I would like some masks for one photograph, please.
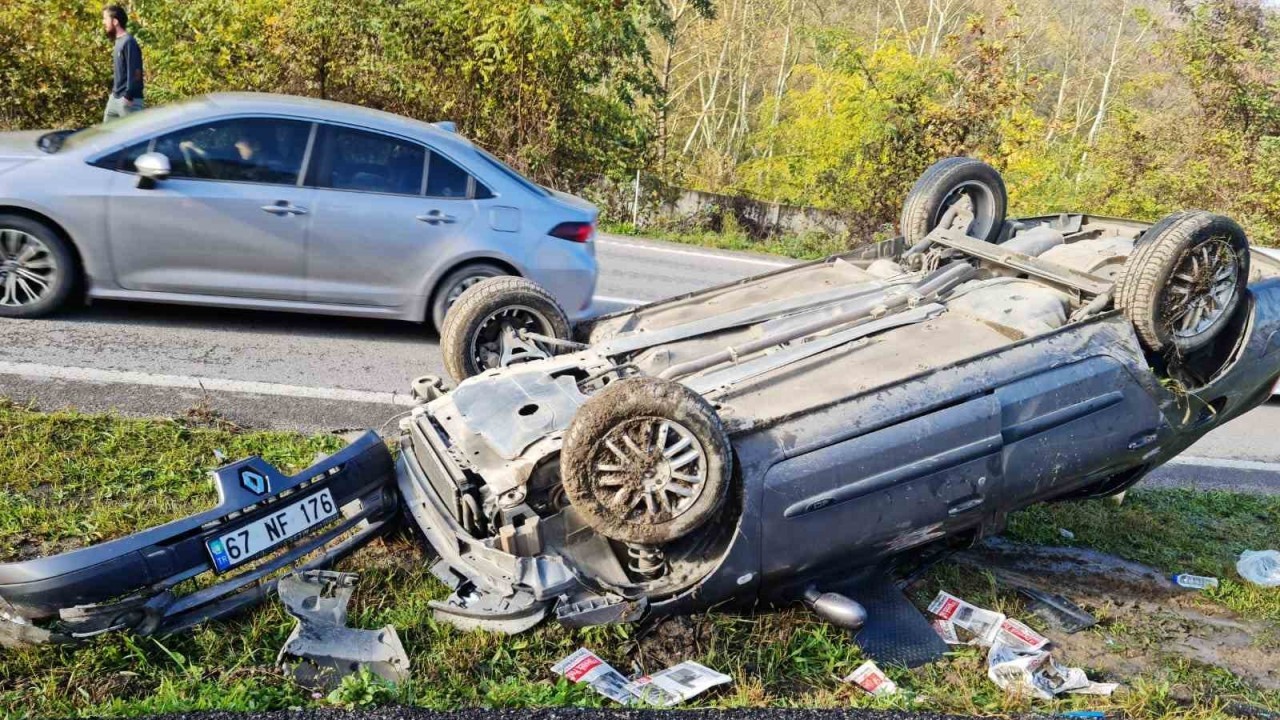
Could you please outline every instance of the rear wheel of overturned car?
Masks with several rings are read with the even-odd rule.
[[[441,332],[441,349],[446,368],[453,379],[459,382],[488,370],[556,355],[556,348],[529,336],[533,335],[565,340],[569,339],[570,327],[566,314],[551,295],[539,285],[526,279],[507,276],[484,279],[463,292],[446,315]]]
[[[648,377],[631,377],[611,384],[590,398],[578,411],[566,434],[561,457],[561,472],[564,489],[571,504],[592,528],[608,538],[637,545],[656,546],[676,540],[707,524],[723,507],[733,474],[731,446],[718,414],[704,398],[679,383]]]
[[[973,158],[954,157],[941,160],[926,170],[911,189],[904,204],[899,227],[909,247],[919,244],[931,232],[938,227],[953,209],[950,226],[964,229],[969,236],[994,243],[999,237],[1006,216],[1007,192],[999,172],[985,163]]]
[[[76,256],[68,242],[61,235],[42,223],[18,215],[0,215],[0,317],[19,318],[33,318],[47,316],[65,307],[75,292],[80,273]]]
[[[1116,304],[1131,322],[1143,346],[1150,352],[1184,355],[1206,347],[1226,327],[1244,295],[1249,275],[1249,254],[1247,237],[1241,227],[1229,218],[1203,211],[1185,211],[1168,216],[1149,229],[1143,236],[1122,269],[1115,290]]]

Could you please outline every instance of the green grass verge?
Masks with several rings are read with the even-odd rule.
[[[1142,674],[1120,678],[1127,690],[1113,699],[1074,697],[1047,705],[1006,696],[986,679],[984,657],[965,648],[943,662],[913,671],[888,669],[904,691],[893,698],[873,699],[839,681],[863,659],[847,635],[796,609],[747,615],[714,614],[671,621],[649,636],[630,626],[570,631],[551,624],[517,637],[461,632],[433,620],[427,603],[447,593],[430,575],[415,542],[405,534],[377,542],[345,562],[343,568],[362,574],[350,612],[353,627],[397,626],[413,664],[413,681],[392,689],[353,680],[331,699],[292,684],[275,670],[273,659],[294,624],[276,602],[267,603],[230,621],[207,624],[188,634],[160,639],[110,634],[78,647],[41,647],[0,652],[0,713],[6,717],[121,716],[207,709],[257,710],[340,703],[396,701],[432,707],[584,705],[606,707],[609,702],[552,676],[549,665],[581,645],[593,648],[625,673],[658,670],[680,659],[695,659],[734,676],[736,682],[691,704],[720,707],[765,706],[924,708],[966,713],[1004,713],[1092,708],[1125,712],[1136,717],[1216,717],[1227,702],[1242,701],[1280,709],[1280,693],[1260,691],[1217,668],[1174,660],[1155,661]],[[167,519],[208,500],[205,478],[215,447],[232,456],[257,453],[291,468],[307,464],[315,452],[333,450],[334,438],[190,428],[182,423],[137,421],[63,413],[46,415],[0,405],[0,515],[9,552],[26,537],[53,547],[83,526],[97,537]],[[1099,501],[1039,507],[1015,515],[1009,534],[1024,541],[1059,544],[1058,528],[1070,528],[1080,543],[1161,568],[1223,577],[1223,588],[1200,600],[1208,606],[1227,605],[1246,618],[1273,622],[1280,618],[1280,594],[1232,581],[1235,553],[1244,548],[1280,547],[1280,499],[1217,493],[1146,491],[1132,494],[1124,505]],[[1017,600],[986,576],[943,563],[916,592],[924,600],[943,587],[983,605],[1023,616]],[[1113,624],[1094,631],[1118,642],[1151,629]],[[1088,657],[1067,657],[1074,664],[1090,667]]]
[[[653,227],[638,228],[628,223],[603,223],[601,227],[602,232],[661,240],[716,249],[764,253],[804,260],[816,260],[849,250],[847,239],[818,233],[779,236],[763,240],[755,240],[740,230],[730,229],[723,232],[701,231],[694,232],[669,230]]]

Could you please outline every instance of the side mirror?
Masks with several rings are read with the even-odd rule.
[[[156,182],[167,179],[171,173],[171,166],[168,157],[160,153],[150,152],[142,155],[135,160],[135,166],[139,179],[139,187],[149,188],[154,186]]]

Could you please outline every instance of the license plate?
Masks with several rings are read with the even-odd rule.
[[[216,538],[206,541],[206,545],[214,564],[216,572],[222,573],[294,538],[314,527],[323,524],[337,515],[337,508],[328,489],[323,489],[313,495],[283,507],[249,524]]]

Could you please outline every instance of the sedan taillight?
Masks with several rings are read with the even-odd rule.
[[[551,230],[549,234],[554,237],[578,243],[585,243],[590,241],[594,233],[595,229],[593,223],[571,222],[565,222],[558,225]]]

